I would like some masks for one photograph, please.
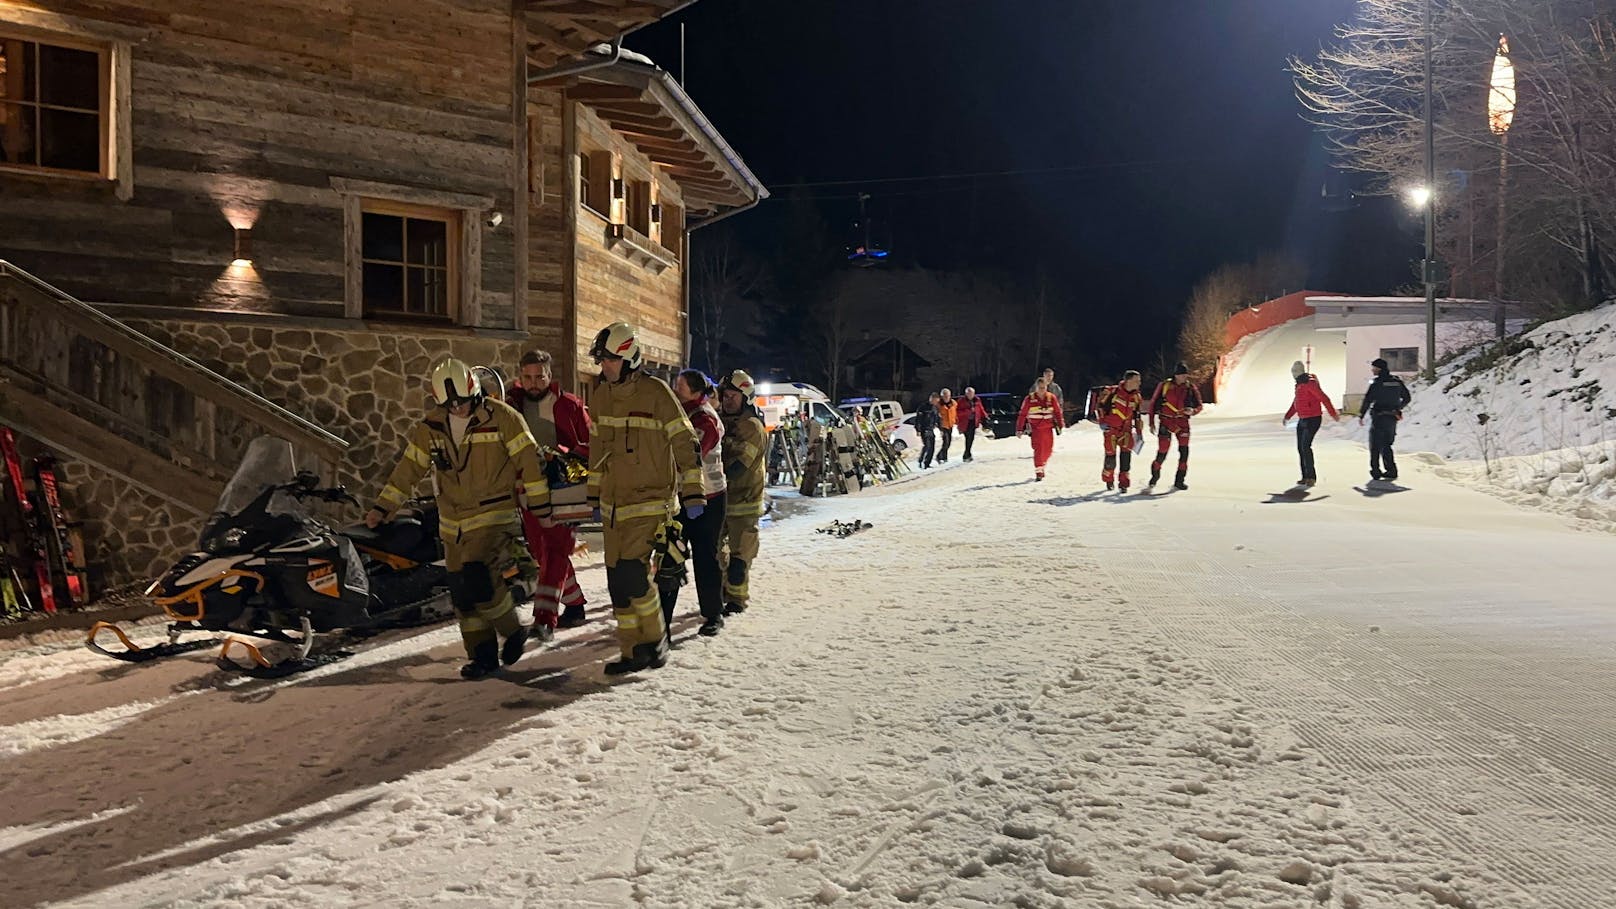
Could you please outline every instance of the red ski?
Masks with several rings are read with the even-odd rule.
[[[69,522],[61,502],[59,487],[55,471],[56,459],[48,454],[34,458],[33,466],[36,482],[42,501],[42,523],[47,543],[47,550],[54,560],[53,569],[62,581],[63,589],[59,592],[69,608],[80,608],[87,604],[87,586],[82,557],[82,545],[78,542],[76,529]]]
[[[20,458],[17,451],[14,432],[10,427],[0,427],[0,454],[4,458],[6,474],[22,515],[29,546],[33,553],[34,570],[42,608],[50,615],[56,612],[55,593],[45,535],[41,531],[41,519],[36,510],[25,486]]]

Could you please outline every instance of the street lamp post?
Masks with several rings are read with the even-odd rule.
[[[1423,107],[1425,138],[1425,183],[1423,188],[1425,227],[1425,255],[1422,264],[1422,276],[1425,283],[1427,311],[1426,365],[1425,375],[1428,380],[1435,379],[1437,309],[1436,300],[1435,223],[1435,173],[1433,111],[1433,0],[1424,0],[1424,102]]]
[[[1495,252],[1495,333],[1500,340],[1505,336],[1505,256],[1508,173],[1508,134],[1512,124],[1517,99],[1513,64],[1509,56],[1509,47],[1505,35],[1500,35],[1491,76],[1488,106],[1489,128],[1499,138],[1500,148],[1498,180],[1498,201]]]

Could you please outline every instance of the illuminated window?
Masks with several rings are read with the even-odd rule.
[[[366,199],[362,201],[361,248],[361,272],[363,312],[366,317],[419,319],[429,321],[455,321],[458,311],[460,215],[457,211]]]
[[[78,173],[102,176],[108,174],[110,63],[108,50],[90,46],[41,41],[0,33],[0,167],[46,172]]]

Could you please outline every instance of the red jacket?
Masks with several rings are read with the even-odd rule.
[[[700,454],[704,456],[710,453],[720,442],[723,436],[723,429],[720,420],[701,406],[709,400],[704,396],[691,401],[681,403],[699,438]]]
[[[1061,427],[1061,417],[1060,402],[1057,397],[1047,391],[1041,394],[1034,392],[1025,398],[1018,417],[1016,428],[1018,434],[1028,430],[1042,427],[1059,431]]]
[[[1131,424],[1136,424],[1144,404],[1142,393],[1137,390],[1129,391],[1118,385],[1109,387],[1100,396],[1096,409],[1096,415],[1098,422],[1111,429],[1121,429]]]
[[[1193,416],[1201,410],[1202,406],[1199,392],[1193,382],[1187,382],[1181,385],[1171,379],[1162,382],[1157,388],[1149,402],[1148,411],[1152,418],[1187,418]]]
[[[587,459],[589,455],[589,442],[592,426],[586,405],[575,395],[562,391],[557,383],[552,383],[545,393],[555,395],[554,416],[557,427],[558,445],[563,453],[569,453]],[[521,413],[529,393],[519,385],[513,385],[507,392],[507,403]]]
[[[1283,417],[1287,420],[1294,416],[1302,418],[1314,418],[1322,416],[1322,410],[1327,410],[1333,418],[1338,418],[1337,411],[1314,375],[1305,374],[1295,384],[1295,395],[1292,404]]]
[[[956,400],[956,425],[962,430],[966,430],[980,426],[987,421],[987,413],[980,397],[972,398],[961,397]]]

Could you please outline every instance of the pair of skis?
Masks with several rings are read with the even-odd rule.
[[[41,610],[52,615],[62,606],[73,608],[85,605],[88,590],[82,545],[76,528],[70,526],[62,505],[54,457],[36,457],[32,463],[37,499],[28,490],[14,432],[10,427],[0,427],[0,454],[4,460],[5,474],[22,522],[27,551],[21,561],[31,562]],[[33,608],[8,547],[0,547],[0,600],[8,613]]]

